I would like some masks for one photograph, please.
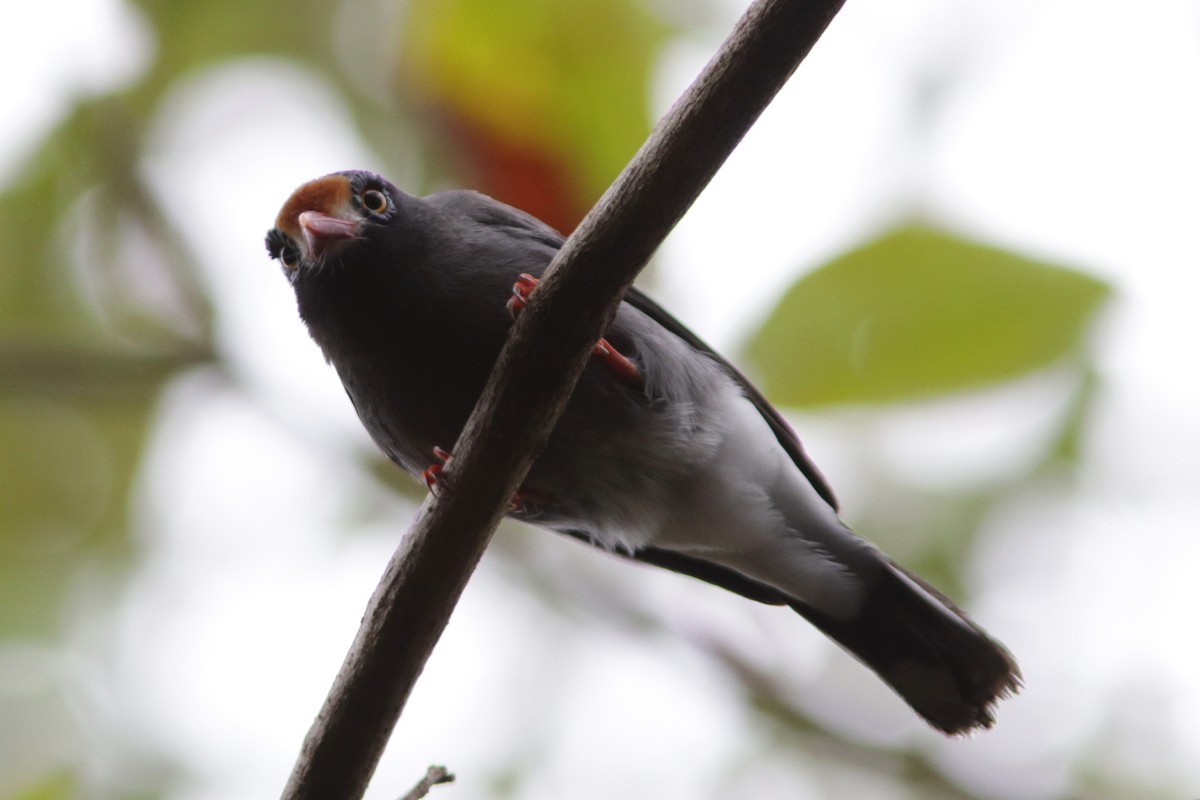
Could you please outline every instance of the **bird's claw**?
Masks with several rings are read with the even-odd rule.
[[[607,340],[602,338],[593,348],[592,354],[602,360],[606,366],[618,379],[635,386],[640,387],[644,384],[644,379],[640,370],[634,362],[615,349]]]
[[[640,387],[645,383],[640,370],[634,362],[622,354],[605,339],[601,338],[593,348],[592,354],[602,360],[606,366],[618,379],[635,386]],[[525,308],[529,296],[538,283],[538,279],[527,273],[522,273],[512,287],[512,295],[506,303],[506,308],[514,319]]]
[[[537,284],[538,279],[527,273],[522,273],[512,287],[512,295],[506,303],[506,308],[514,319],[525,308],[529,295]]]
[[[442,472],[451,459],[451,454],[439,447],[435,446],[432,450],[437,462],[426,468],[421,474],[421,478],[432,494],[437,495],[443,484]]]
[[[555,502],[554,496],[540,490],[520,487],[509,502],[508,512],[527,515],[535,514],[538,509],[551,505]],[[442,448],[435,446],[432,453],[437,460],[421,473],[421,478],[431,493],[437,496],[446,483],[442,473],[452,459],[452,455]]]
[[[525,515],[536,515],[539,509],[552,505],[556,502],[554,496],[540,490],[521,486],[514,495],[509,504],[509,513]]]

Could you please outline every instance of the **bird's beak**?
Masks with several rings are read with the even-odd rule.
[[[328,215],[317,211],[308,210],[300,213],[298,219],[309,257],[314,259],[320,257],[329,247],[337,242],[358,237],[360,222]]]

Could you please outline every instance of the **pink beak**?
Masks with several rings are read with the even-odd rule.
[[[319,258],[333,243],[357,237],[359,230],[359,222],[329,215],[312,210],[299,213],[298,219],[310,258]]]

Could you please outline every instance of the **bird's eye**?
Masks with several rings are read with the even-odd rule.
[[[369,189],[362,192],[360,196],[360,201],[364,209],[369,212],[375,214],[382,214],[387,211],[389,204],[387,196],[381,191],[374,189]]]
[[[299,262],[299,253],[296,247],[290,244],[286,244],[279,252],[278,258],[287,271],[293,271],[298,268]]]
[[[270,258],[279,260],[287,272],[293,272],[299,267],[300,254],[298,249],[289,237],[276,228],[268,232],[265,242]]]

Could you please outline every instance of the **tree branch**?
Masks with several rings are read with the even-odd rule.
[[[677,102],[631,162],[563,246],[517,322],[443,475],[446,491],[426,500],[389,565],[371,600],[354,643],[306,740],[282,798],[289,800],[361,797],[403,706],[466,583],[515,492],[568,401],[580,372],[634,277],[818,39],[840,7],[842,0],[757,0],[695,82]]]

